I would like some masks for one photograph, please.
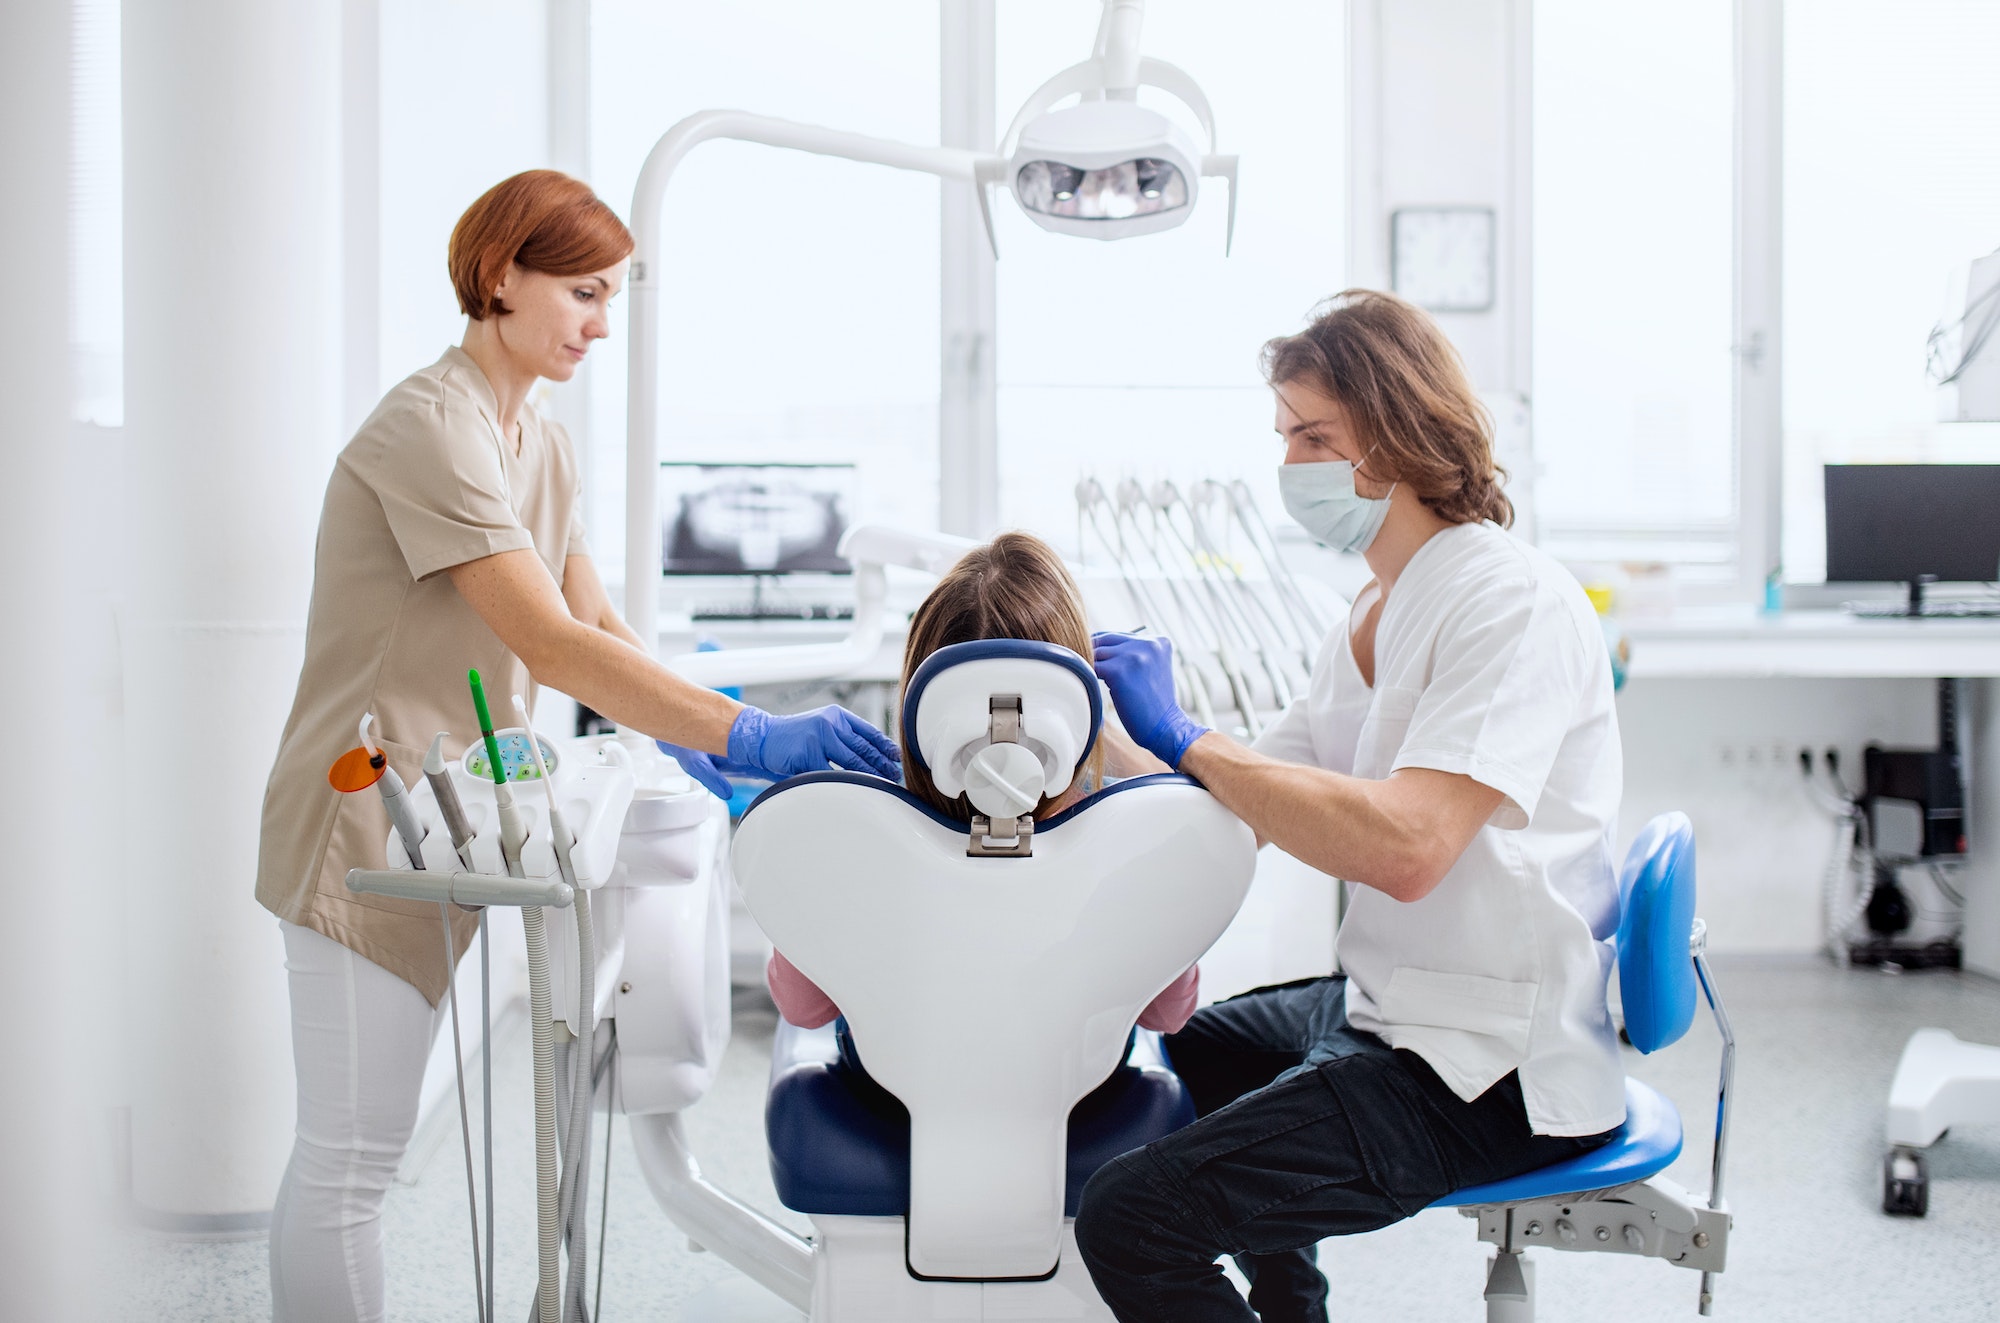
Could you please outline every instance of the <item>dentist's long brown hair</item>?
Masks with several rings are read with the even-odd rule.
[[[1362,467],[1368,477],[1406,484],[1438,516],[1454,524],[1491,520],[1504,527],[1513,523],[1514,511],[1501,486],[1507,475],[1494,456],[1492,419],[1468,380],[1458,352],[1428,313],[1391,293],[1351,288],[1319,304],[1303,332],[1270,340],[1261,352],[1266,381],[1275,386],[1297,381],[1340,401],[1370,458]]]
[[[1088,664],[1093,650],[1082,595],[1058,553],[1043,540],[1024,532],[1007,532],[965,554],[940,580],[913,615],[903,658],[902,680],[905,691],[917,667],[937,650],[954,644],[989,639],[1020,639],[1053,643],[1077,652]],[[945,814],[969,822],[974,812],[966,796],[945,797],[906,750],[903,765],[906,788]],[[1094,786],[1102,780],[1102,752],[1095,743],[1079,776]],[[1046,813],[1054,799],[1045,796],[1036,816]],[[906,747],[911,732],[900,732]]]

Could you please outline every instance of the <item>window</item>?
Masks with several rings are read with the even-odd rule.
[[[1074,484],[1085,471],[1108,481],[1245,477],[1267,512],[1279,511],[1275,473],[1281,457],[1257,354],[1264,340],[1298,329],[1315,300],[1340,290],[1344,268],[1345,77],[1343,7],[1306,0],[1227,6],[1190,0],[1156,0],[1147,6],[1142,51],[1185,69],[1212,103],[1222,152],[1241,152],[1242,189],[1232,256],[1223,255],[1229,197],[1223,181],[1204,178],[1194,214],[1183,226],[1160,234],[1104,243],[1047,233],[1030,223],[1006,195],[995,194],[994,216],[1001,256],[996,275],[1001,524],[1030,529],[1074,552],[1077,538]],[[1090,53],[1099,8],[1072,0],[1006,0],[997,16],[997,116],[1001,131],[1036,86]],[[1195,127],[1173,100],[1141,89],[1141,100]]]
[[[722,140],[697,147],[676,172],[665,194],[661,382],[663,459],[859,463],[855,518],[935,527],[938,505],[939,189],[934,177]],[[599,0],[592,10],[592,184],[623,215],[628,215],[642,162],[660,136],[683,117],[705,108],[730,107],[925,145],[939,141],[939,13],[935,0],[882,0],[861,8],[803,2],[725,5],[680,0]],[[625,490],[626,300],[621,299],[592,384],[592,470],[587,479],[602,494]],[[620,577],[624,560],[624,503],[599,496],[590,537],[600,565]]]
[[[2000,137],[2000,87],[1992,66],[2000,45],[2000,7],[1976,0],[1907,0],[1892,7],[1861,0],[1815,0],[1787,7],[1785,41],[1784,397],[1783,562],[1787,579],[1800,583],[1823,579],[1825,559],[1822,465],[1831,462],[1993,462],[2000,457],[2000,423],[1940,423],[1940,390],[1926,377],[1926,340],[1932,327],[1963,312],[1966,266],[2000,246],[2000,171],[1993,156]]]
[[[1676,6],[1605,5],[1598,0],[1536,0],[1533,55],[1533,429],[1538,471],[1535,493],[1542,544],[1565,559],[1665,561],[1689,579],[1735,579],[1738,559],[1738,452],[1732,402],[1733,15],[1730,0],[1695,0]]]

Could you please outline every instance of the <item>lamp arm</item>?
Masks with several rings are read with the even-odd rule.
[[[1104,0],[1105,11],[1100,26],[1101,51],[1104,68],[1104,94],[1107,99],[1134,101],[1140,80],[1140,39],[1144,16],[1144,0]]]
[[[661,391],[656,369],[660,335],[661,239],[662,203],[667,185],[681,161],[698,145],[714,139],[742,141],[934,175],[943,179],[971,182],[980,154],[962,149],[916,145],[735,110],[705,110],[680,120],[657,141],[641,168],[630,216],[636,247],[628,285],[629,305],[625,618],[650,653],[658,652],[657,593],[661,549],[657,507],[658,453]]]

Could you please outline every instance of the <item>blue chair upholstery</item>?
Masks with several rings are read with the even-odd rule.
[[[781,1021],[775,1040],[765,1122],[773,1179],[779,1199],[788,1208],[811,1215],[905,1216],[909,1203],[909,1118],[901,1103],[841,1060],[833,1026],[808,1031]],[[1128,1060],[1104,1085],[1077,1103],[1069,1118],[1065,1215],[1074,1217],[1084,1184],[1096,1170],[1116,1155],[1162,1137],[1195,1120],[1193,1103],[1180,1079],[1164,1064],[1155,1035],[1140,1033]]]
[[[1513,1178],[1462,1189],[1436,1202],[1438,1207],[1483,1207],[1532,1201],[1639,1182],[1667,1168],[1680,1154],[1684,1140],[1679,1114],[1671,1102],[1650,1087],[1628,1078],[1625,1085],[1627,1119],[1606,1144],[1592,1151]]]
[[[1691,1025],[1696,1005],[1696,976],[1689,945],[1696,909],[1696,857],[1692,825],[1684,813],[1670,811],[1651,820],[1635,839],[1620,877],[1621,919],[1617,940],[1621,995],[1627,1035],[1634,1047],[1647,1055],[1679,1040]]]
[[[1680,1039],[1690,1026],[1695,1009],[1696,977],[1690,946],[1695,906],[1695,853],[1692,825],[1684,813],[1670,811],[1651,820],[1634,841],[1620,876],[1621,918],[1617,939],[1621,995],[1629,1038],[1641,1052],[1651,1053]],[[1627,1117],[1609,1141],[1591,1152],[1509,1179],[1463,1189],[1439,1200],[1437,1207],[1493,1206],[1551,1198],[1642,1181],[1671,1165],[1682,1149],[1683,1135],[1679,1114],[1671,1102],[1650,1087],[1628,1078],[1625,1085]]]

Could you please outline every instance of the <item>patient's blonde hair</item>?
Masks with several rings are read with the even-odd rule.
[[[1016,531],[1000,534],[993,541],[966,553],[940,581],[913,614],[903,660],[902,681],[905,692],[917,667],[935,651],[954,644],[989,639],[1021,639],[1053,643],[1074,651],[1088,663],[1093,649],[1081,593],[1055,549],[1031,534]],[[967,796],[944,797],[928,772],[906,753],[903,766],[906,788],[947,815],[969,822],[974,811]],[[1102,780],[1102,751],[1095,741],[1078,776],[1093,786]],[[1035,815],[1044,816],[1054,799],[1045,796]],[[901,733],[907,745],[910,732]]]

